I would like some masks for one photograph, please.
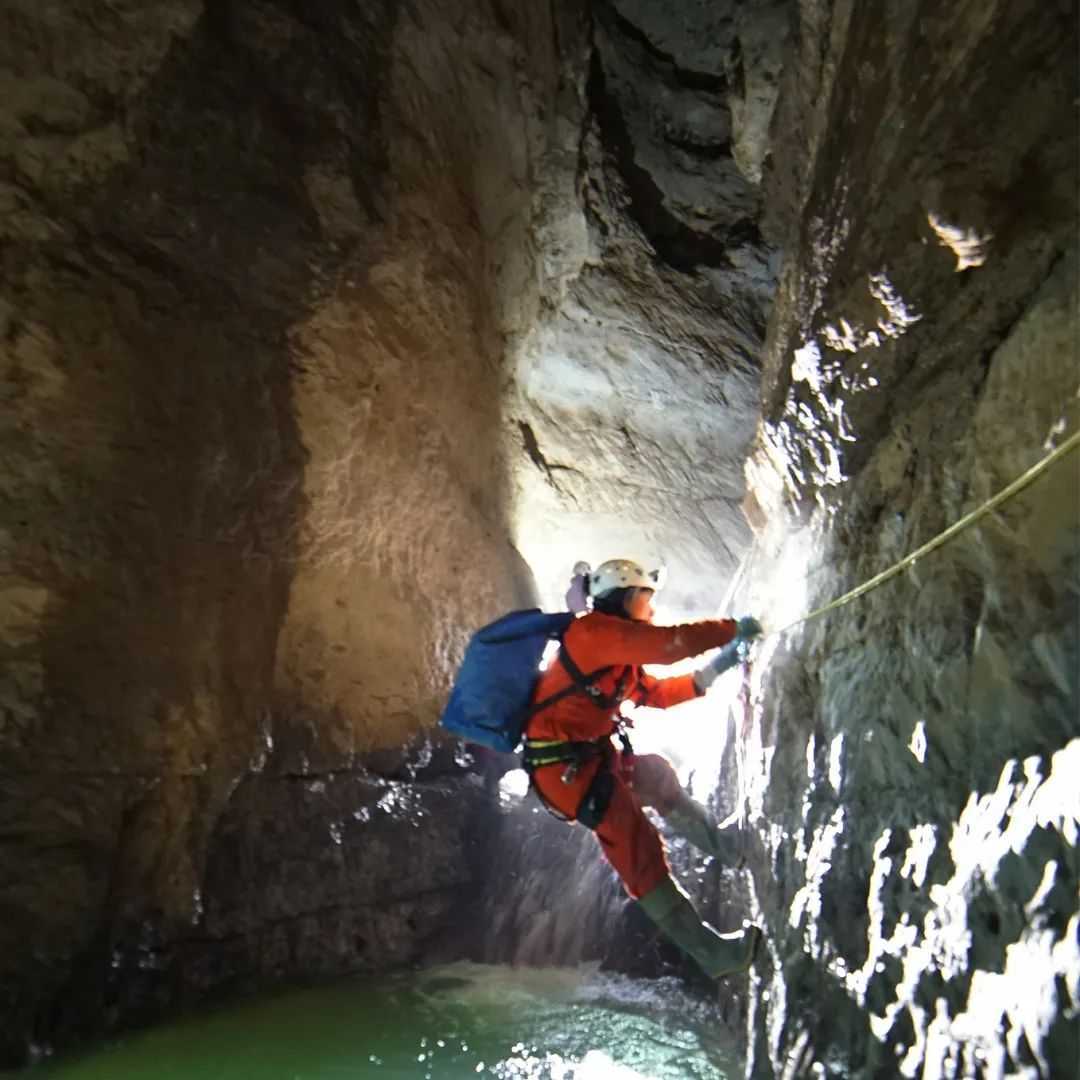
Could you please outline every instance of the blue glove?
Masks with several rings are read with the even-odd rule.
[[[704,693],[722,673],[737,665],[741,661],[740,647],[742,643],[739,638],[735,638],[721,649],[717,654],[694,673],[694,683],[699,693]]]
[[[757,637],[762,636],[764,632],[763,628],[757,619],[751,616],[744,616],[738,620],[737,627],[737,639],[743,641],[749,641]]]

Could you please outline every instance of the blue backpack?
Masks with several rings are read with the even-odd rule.
[[[478,630],[470,640],[449,699],[440,721],[441,726],[461,738],[504,752],[514,752],[521,741],[526,722],[538,708],[530,707],[531,695],[539,674],[539,665],[549,641],[559,641],[575,617],[569,612],[547,614],[537,608],[512,612]],[[572,686],[568,690],[574,693],[579,687]],[[539,704],[545,707],[553,698]]]

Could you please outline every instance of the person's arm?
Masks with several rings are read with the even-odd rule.
[[[664,709],[695,698],[701,694],[695,682],[693,673],[661,679],[642,673],[631,699],[637,704],[649,707]]]
[[[723,645],[735,638],[738,623],[732,619],[706,620],[672,626],[658,626],[595,613],[578,621],[568,631],[566,641],[568,650],[579,667],[586,672],[605,666],[652,664],[667,665]]]
[[[703,694],[721,674],[738,664],[745,654],[744,650],[749,642],[763,635],[763,628],[758,620],[751,616],[745,616],[737,621],[737,632],[735,638],[695,672],[693,676],[695,686],[698,692]]]

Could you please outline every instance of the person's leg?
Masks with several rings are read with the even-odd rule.
[[[688,897],[671,877],[662,841],[657,831],[645,815],[640,801],[621,776],[616,774],[607,811],[594,830],[606,858],[620,876],[629,895],[639,901],[643,910],[664,934],[699,964],[708,975],[716,977],[745,969],[752,961],[761,934],[755,926],[744,932],[722,935],[700,919]],[[671,790],[662,779],[663,789],[650,791],[653,796],[661,797]],[[656,767],[656,778],[663,771]]]
[[[641,907],[662,932],[684,952],[691,956],[703,971],[713,979],[745,970],[753,962],[763,933],[756,925],[730,934],[720,934],[712,926],[703,922],[688,896],[670,876],[639,900]]]
[[[594,831],[605,857],[619,875],[627,892],[632,898],[637,899],[651,891],[670,874],[662,838],[643,812],[640,801],[620,774],[616,772],[613,778],[611,797],[606,811]]]
[[[632,786],[641,805],[655,809],[665,819],[685,796],[675,771],[666,758],[658,754],[640,754],[633,757]]]
[[[736,827],[720,828],[710,813],[684,791],[673,768],[663,756],[654,754],[635,756],[634,773],[634,790],[643,806],[652,807],[660,814],[675,833],[706,854],[714,856],[722,863],[729,866],[738,866],[742,861],[741,831]]]

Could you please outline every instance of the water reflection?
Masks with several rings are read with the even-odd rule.
[[[716,1039],[717,1019],[713,1006],[686,996],[674,980],[645,981],[599,974],[595,969],[517,969],[468,964],[458,964],[379,980],[356,979],[260,999],[134,1035],[78,1059],[51,1063],[22,1075],[40,1080],[124,1080],[152,1076],[157,1080],[335,1080],[372,1077],[376,1080],[454,1080],[481,1077],[516,1080],[721,1080],[742,1073],[737,1061]]]

